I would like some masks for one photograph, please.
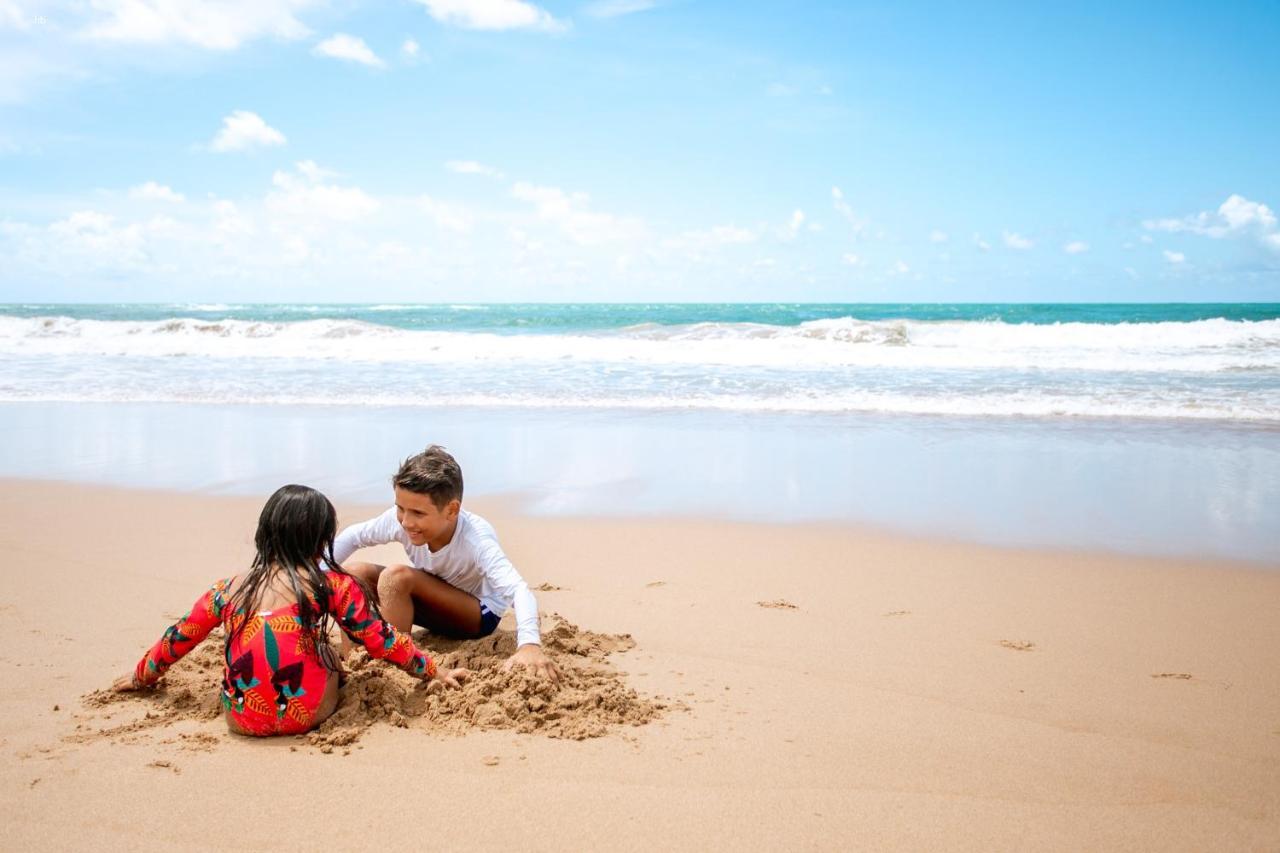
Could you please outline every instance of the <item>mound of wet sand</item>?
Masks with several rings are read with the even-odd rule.
[[[333,716],[307,737],[315,746],[342,746],[351,743],[374,722],[383,718],[400,727],[409,725],[459,734],[472,729],[505,729],[575,740],[603,736],[611,726],[645,724],[667,707],[661,700],[641,698],[606,661],[608,655],[635,647],[630,635],[609,635],[585,631],[555,615],[544,621],[543,648],[562,671],[559,685],[521,669],[503,672],[501,666],[516,649],[514,635],[502,631],[478,640],[454,641],[421,632],[414,638],[433,653],[440,668],[465,667],[473,672],[461,690],[427,689],[427,685],[395,668],[378,663],[358,648],[348,659],[350,673],[342,704]]]
[[[643,725],[656,718],[670,706],[662,697],[642,698],[607,661],[609,655],[631,649],[635,644],[630,636],[588,632],[554,614],[543,619],[542,646],[562,672],[559,685],[520,669],[504,672],[501,666],[515,650],[515,635],[503,631],[478,640],[453,641],[419,631],[414,639],[433,654],[440,668],[467,667],[473,673],[460,690],[436,689],[398,669],[370,658],[362,648],[352,652],[345,661],[349,674],[338,711],[305,738],[324,753],[355,743],[369,727],[382,723],[459,735],[475,729],[504,729],[577,740],[603,736],[614,727]],[[184,720],[212,720],[222,715],[217,693],[223,665],[221,632],[217,632],[168,672],[160,689],[133,694],[99,690],[84,697],[84,706],[110,719],[120,704],[148,704],[145,717],[114,726],[81,724],[72,740],[107,738],[129,740],[144,730]]]

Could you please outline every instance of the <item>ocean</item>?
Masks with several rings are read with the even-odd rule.
[[[401,459],[431,442],[445,443],[464,465],[468,497],[511,496],[529,514],[692,516],[768,522],[833,522],[1000,544],[1234,558],[1280,566],[1280,305],[193,305],[0,305],[0,475],[200,492],[266,495],[282,482],[308,482],[340,501],[380,504],[388,497],[387,477]]]
[[[928,304],[480,304],[427,305],[23,304],[0,306],[0,401],[246,403],[271,405],[452,407],[923,415],[1051,419],[1161,419],[1280,424],[1280,304]]]

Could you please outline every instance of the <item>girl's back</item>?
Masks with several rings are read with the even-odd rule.
[[[296,598],[289,591],[263,598],[262,605],[248,613],[234,606],[234,578],[217,581],[197,600],[188,614],[167,629],[160,640],[137,665],[134,680],[141,685],[154,684],[170,666],[201,642],[218,625],[226,629],[221,701],[231,727],[240,733],[258,735],[291,734],[310,730],[336,709],[339,688],[338,667],[327,639],[304,627]],[[363,645],[373,657],[383,658],[416,675],[429,678],[436,674],[434,662],[414,646],[411,639],[371,613],[364,592],[350,575],[326,571],[329,613],[352,640]]]
[[[337,514],[325,496],[304,486],[286,486],[275,492],[263,508],[256,537],[257,553],[249,572],[215,582],[139,662],[131,678],[116,683],[119,690],[155,685],[170,666],[197,645],[218,625],[226,629],[221,699],[230,728],[240,733],[256,735],[289,734],[310,730],[335,710],[339,694],[340,666],[327,634],[331,619],[355,642],[364,645],[372,657],[383,658],[424,679],[436,676],[436,664],[405,635],[383,621],[358,582],[331,561]]]

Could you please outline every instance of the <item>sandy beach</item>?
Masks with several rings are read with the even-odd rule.
[[[245,565],[261,497],[220,497],[7,479],[0,486],[0,539],[11,557],[0,599],[9,689],[0,697],[4,849],[146,849],[193,843],[217,849],[365,849],[390,843],[449,849],[1031,849],[1280,849],[1280,582],[1273,566],[990,547],[910,538],[847,526],[754,524],[704,520],[533,518],[502,499],[467,502],[496,525],[505,547],[538,596],[548,643],[590,697],[607,694],[599,708],[470,720],[492,671],[445,704],[398,687],[384,719],[370,713],[351,736],[250,741],[232,736],[209,710],[218,677],[212,641],[172,671],[169,690],[141,699],[103,704],[91,695],[125,672],[206,584]],[[484,650],[442,643],[437,650],[484,664]],[[339,504],[343,524],[382,508]],[[510,615],[497,635],[510,643]]]

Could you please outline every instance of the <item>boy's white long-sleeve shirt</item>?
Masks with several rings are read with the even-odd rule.
[[[512,606],[515,610],[518,645],[541,644],[536,600],[526,583],[503,552],[493,527],[480,516],[465,510],[459,512],[456,530],[449,544],[433,553],[427,545],[415,546],[399,523],[394,505],[376,518],[344,528],[334,540],[334,558],[342,564],[359,548],[396,542],[402,544],[414,567],[437,576],[449,584],[474,596],[491,612],[500,617]]]

